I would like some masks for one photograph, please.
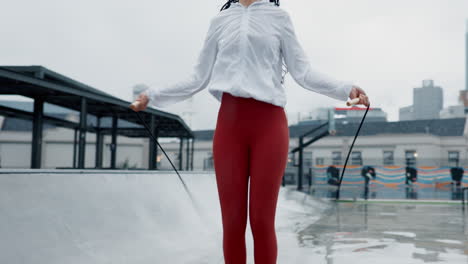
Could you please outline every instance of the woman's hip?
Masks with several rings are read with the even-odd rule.
[[[288,129],[288,124],[285,111],[282,107],[252,98],[247,98],[235,96],[229,93],[223,92],[221,104],[218,114],[215,134],[222,131],[225,133],[239,133],[251,135],[259,135],[267,133],[275,133],[282,136]],[[281,131],[284,133],[277,133]]]
[[[220,109],[218,115],[223,115],[229,117],[230,120],[241,121],[250,121],[252,122],[271,119],[277,121],[285,121],[287,122],[285,113],[284,108],[273,104],[252,98],[248,98],[236,96],[226,92],[224,92],[222,96],[221,104]]]

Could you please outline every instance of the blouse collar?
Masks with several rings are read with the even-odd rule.
[[[255,1],[252,3],[247,7],[245,7],[242,3],[241,5],[240,1],[234,3],[235,5],[240,7],[249,8],[255,5],[265,3],[270,3],[270,0],[259,0]]]

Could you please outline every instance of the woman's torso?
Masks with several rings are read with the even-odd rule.
[[[227,92],[238,97],[249,97],[283,107],[286,103],[286,96],[281,82],[282,78],[282,66],[281,43],[282,21],[286,15],[284,11],[267,0],[260,0],[246,7],[239,3],[232,4],[230,8],[219,13],[214,19],[216,30],[217,46],[218,50],[209,86],[209,92],[221,102],[222,93]]]

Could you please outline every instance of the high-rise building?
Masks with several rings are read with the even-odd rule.
[[[402,121],[414,120],[414,109],[413,105],[408,106],[404,107],[403,107],[399,109],[399,120]]]
[[[329,111],[333,111],[334,115],[335,122],[340,123],[358,123],[361,121],[366,109],[365,107],[347,107],[343,108],[339,107],[320,107],[315,109],[306,116],[298,119],[298,124],[321,124],[329,119]],[[380,108],[369,108],[368,114],[366,116],[366,122],[387,122],[387,113]]]
[[[400,121],[407,120],[434,119],[438,119],[440,111],[443,109],[443,89],[438,86],[434,86],[434,80],[424,80],[422,87],[414,88],[413,91],[413,105],[411,106],[400,108]]]
[[[442,87],[434,86],[434,80],[423,80],[423,87],[414,89],[413,100],[414,111],[416,120],[423,119],[435,119],[439,118],[439,114],[443,107],[443,92]]]
[[[466,58],[465,71],[465,90],[468,91],[468,19],[466,22],[465,43],[465,54]]]
[[[459,100],[461,104],[464,108],[464,112],[468,115],[468,19],[466,24],[465,41],[465,54],[466,58],[465,69],[465,89],[460,91],[459,98]]]
[[[440,113],[440,117],[441,119],[458,118],[463,118],[465,115],[464,110],[464,106],[462,105],[454,105],[444,108]]]

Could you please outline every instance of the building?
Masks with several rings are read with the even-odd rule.
[[[20,118],[0,116],[0,168],[29,168],[32,149],[31,148],[31,133],[33,129],[33,122]],[[63,128],[50,123],[44,123],[43,128],[43,139],[41,151],[41,168],[57,168],[72,167],[76,162],[75,158],[78,151],[74,145],[76,133],[73,129]],[[148,138],[133,138],[117,135],[119,150],[116,158],[117,168],[130,168],[134,167],[143,168],[148,167],[149,143]],[[72,122],[79,121],[79,113],[75,111],[51,104],[44,104],[44,112],[47,116],[61,119]],[[85,162],[85,167],[89,168],[94,166],[96,154],[95,147],[97,143],[96,133],[89,133],[87,136]],[[35,103],[31,101],[20,101],[0,100],[0,107],[14,108],[26,112],[32,112]],[[112,139],[108,136],[103,136],[103,167],[107,168],[111,166],[112,153]],[[176,139],[167,143],[173,151],[169,153],[171,160],[178,162],[179,143]],[[162,158],[163,153],[159,153],[157,157],[158,165],[162,166],[161,169],[171,168],[169,163],[166,158]],[[111,125],[112,120],[108,118],[101,118],[101,124],[103,128]],[[91,115],[88,119],[88,124],[91,125],[97,121]],[[130,124],[124,120],[119,120],[119,125],[125,126]],[[160,142],[169,140],[165,138],[160,138]]]
[[[413,105],[411,106],[400,108],[400,114],[399,121],[411,120],[432,119],[436,119],[440,117],[439,114],[443,107],[443,89],[438,86],[434,86],[434,80],[424,80],[422,87],[416,88],[413,89]]]
[[[468,19],[467,21],[467,26],[465,34],[465,54],[466,58],[465,71],[465,90],[460,91],[459,100],[462,106],[463,105],[465,109],[465,114],[468,114]]]
[[[334,113],[335,122],[340,123],[358,123],[361,121],[366,108],[362,107],[348,107],[344,108],[338,107],[330,108],[326,107],[322,107],[316,109],[312,112],[306,117],[301,119],[297,124],[304,125],[309,125],[320,124],[329,119],[329,111],[333,111]],[[370,107],[368,112],[366,116],[366,122],[387,122],[387,114],[380,108],[374,108]]]
[[[426,119],[434,119],[439,118],[439,114],[443,107],[443,91],[442,87],[434,86],[434,80],[423,80],[423,87],[414,89],[413,101],[414,101],[413,107],[414,107],[415,120]]]
[[[399,109],[399,120],[402,121],[414,120],[414,109],[413,105],[408,106],[404,107],[403,107]]]
[[[156,169],[158,138],[178,138],[180,145],[179,151],[180,167],[191,168],[191,161],[194,138],[193,132],[179,116],[152,108],[136,113],[129,108],[130,102],[121,99],[78,81],[39,65],[30,66],[0,66],[0,94],[21,96],[29,99],[29,111],[22,110],[17,107],[15,102],[11,105],[0,105],[0,115],[7,117],[1,121],[7,124],[10,118],[25,120],[29,128],[23,134],[16,130],[6,131],[2,123],[2,130],[0,134],[0,156],[12,159],[23,168],[28,167],[34,169],[43,168],[45,148],[44,136],[49,130],[44,128],[47,123],[52,124],[54,128],[66,129],[73,134],[70,163],[66,164],[67,168],[83,169],[90,168],[102,169],[105,137],[111,137],[111,143],[110,147],[111,155],[109,169],[116,169],[116,159],[118,151],[117,136],[132,138],[149,139],[147,146],[149,152],[147,166],[148,170]],[[86,165],[88,140],[87,134],[92,134],[96,137],[94,144],[94,165]],[[50,105],[61,107],[60,114],[71,115],[75,121],[71,121],[53,116],[47,109]],[[59,158],[64,153],[59,150],[51,152],[52,159]],[[182,152],[182,145],[186,145],[186,156],[184,160]],[[70,146],[66,140],[59,143],[65,147]],[[21,165],[26,161],[30,161],[30,166]],[[1,165],[12,166],[8,162]],[[29,159],[24,156],[30,154]],[[21,152],[20,147],[26,150]]]
[[[440,114],[439,115],[441,119],[454,118],[463,118],[465,115],[464,111],[465,107],[462,105],[453,105],[455,106],[450,106],[441,110]]]
[[[361,122],[363,116],[367,108],[361,107],[353,107],[339,108],[334,108],[335,114],[335,121],[338,123],[357,123]],[[366,116],[366,122],[387,122],[387,114],[380,108],[374,108],[370,107],[368,112]]]
[[[366,122],[360,132],[348,164],[361,165],[390,166],[404,166],[407,154],[418,153],[416,164],[420,166],[455,166],[455,160],[459,160],[460,166],[468,166],[468,125],[464,118],[448,118],[390,122]],[[5,117],[0,124],[0,152],[1,168],[28,168],[30,163],[32,125],[30,121],[9,117]],[[336,122],[336,135],[323,138],[304,149],[304,163],[306,167],[336,164],[343,164],[359,123],[355,122]],[[42,168],[70,167],[73,163],[74,139],[73,130],[47,124],[44,128],[42,155]],[[148,138],[131,138],[119,136],[117,142],[119,150],[117,157],[117,167],[142,168],[148,166]],[[214,130],[193,131],[195,138],[194,144],[193,165],[193,170],[213,170],[212,142]],[[326,120],[310,120],[312,121],[289,126],[290,136],[290,150],[298,146],[298,137],[324,123]],[[178,169],[180,145],[177,139],[168,140],[159,142]],[[94,133],[90,133],[88,136],[85,165],[91,168],[94,164],[94,147],[96,140]],[[71,120],[75,119],[77,114],[66,109],[55,107],[50,109],[46,105],[46,112]],[[103,163],[105,167],[110,165],[111,152],[111,142],[110,137],[104,137]],[[162,170],[173,170],[164,154],[158,151],[158,168]],[[32,102],[9,102],[21,108],[32,109]],[[297,168],[289,164],[287,169],[295,172]]]
[[[468,19],[466,22],[465,43],[465,54],[466,58],[465,71],[465,91],[468,91]]]
[[[464,131],[467,124],[464,118],[455,118],[453,119],[434,119],[407,121],[367,123],[363,125],[350,157],[348,164],[353,165],[396,166],[405,166],[407,155],[411,153],[418,153],[416,165],[421,166],[451,166],[455,165],[451,160],[456,156],[461,164],[468,165],[468,138]],[[313,166],[322,165],[343,165],[350,146],[358,127],[358,123],[341,124],[337,122],[336,127],[337,132],[336,136],[328,136],[312,144],[305,152],[306,159],[310,159]],[[297,137],[314,127],[311,126],[290,126],[291,148],[297,147],[298,143]]]
[[[434,119],[407,121],[366,123],[362,128],[354,147],[348,164],[353,165],[398,166],[405,166],[408,155],[419,153],[413,162],[416,166],[455,166],[458,162],[460,166],[468,166],[468,124],[464,118],[455,118],[451,119]],[[336,123],[337,135],[323,138],[304,149],[304,163],[306,167],[329,165],[343,165],[350,146],[358,127],[359,123]],[[211,149],[214,130],[203,130],[201,131],[194,131],[196,139],[195,160],[203,162],[203,168],[208,170],[212,169],[212,154]],[[290,149],[296,148],[298,144],[298,137],[303,134],[317,127],[319,120],[312,120],[313,124],[300,124],[289,126],[290,138]],[[288,163],[288,170],[294,172],[298,169],[293,165]],[[200,163],[195,166],[200,168]]]
[[[465,89],[460,91],[459,96],[459,105],[450,106],[446,108],[443,109],[440,113],[440,118],[457,118],[464,117],[466,113],[467,115],[468,113],[468,19],[467,22],[467,29],[465,33],[465,51],[466,55],[465,74]]]

